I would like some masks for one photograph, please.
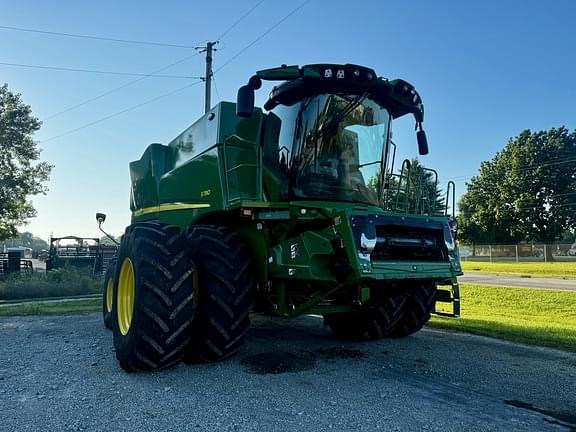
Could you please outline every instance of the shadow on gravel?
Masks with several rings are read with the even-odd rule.
[[[549,423],[562,426],[568,428],[568,430],[572,432],[576,432],[576,415],[567,413],[558,412],[537,407],[529,403],[517,400],[504,400],[504,403],[511,406],[528,410],[542,414],[556,420],[544,419]]]
[[[326,361],[342,359],[361,359],[365,355],[362,351],[337,347],[325,348],[312,351],[296,352],[279,352],[261,353],[243,358],[240,362],[243,369],[248,372],[261,375],[268,374],[276,374],[300,372],[315,369],[317,360],[322,360]]]

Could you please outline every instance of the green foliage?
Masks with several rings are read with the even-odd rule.
[[[101,281],[97,278],[93,277],[90,270],[71,267],[66,267],[43,273],[38,272],[28,273],[19,273],[7,275],[0,279],[0,299],[5,300],[52,297],[58,297],[89,294],[93,294],[101,292]]]
[[[566,232],[576,230],[576,131],[569,133],[566,128],[562,127],[538,132],[524,131],[517,137],[509,141],[505,148],[490,161],[483,162],[480,167],[480,174],[472,179],[468,185],[468,190],[460,200],[459,231],[460,239],[473,243],[495,243],[529,241],[552,242],[564,236]]]
[[[47,242],[40,238],[35,236],[30,232],[17,233],[19,234],[14,238],[9,240],[4,243],[5,246],[19,246],[26,247],[30,248],[35,251],[48,250],[49,246]]]
[[[454,319],[435,317],[429,322],[429,326],[444,329],[495,337],[511,341],[572,351],[576,352],[576,292],[490,286],[471,284],[461,284],[461,312],[462,318]]]
[[[31,203],[26,199],[30,196],[44,193],[48,190],[43,184],[48,180],[52,166],[44,162],[34,163],[39,159],[40,151],[31,136],[39,129],[41,124],[39,120],[32,115],[30,106],[24,104],[21,100],[19,94],[10,93],[5,83],[0,89],[0,240],[12,238],[17,235],[16,227],[25,223],[27,219],[35,216],[36,212]]]

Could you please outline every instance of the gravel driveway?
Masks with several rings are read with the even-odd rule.
[[[424,330],[408,338],[362,343],[343,343],[332,339],[318,317],[305,317],[289,321],[255,316],[246,348],[237,356],[223,363],[203,365],[181,365],[170,370],[144,374],[125,374],[117,365],[113,351],[111,333],[104,329],[99,314],[73,316],[0,318],[0,431],[310,431],[405,431],[576,430],[576,354],[512,344],[481,337]]]

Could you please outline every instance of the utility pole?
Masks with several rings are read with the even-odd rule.
[[[197,47],[195,48],[201,52],[206,52],[206,69],[205,76],[203,80],[205,83],[205,114],[209,111],[211,107],[211,91],[212,69],[212,57],[213,51],[217,51],[213,47],[219,42],[217,41],[213,42],[207,42],[207,45],[204,47]]]

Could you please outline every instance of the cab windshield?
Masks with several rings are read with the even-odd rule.
[[[295,152],[290,169],[292,194],[299,198],[357,202],[379,205],[378,192],[384,145],[388,141],[390,117],[389,112],[364,95],[338,95],[330,94],[311,97],[302,101],[296,120],[296,129]]]

